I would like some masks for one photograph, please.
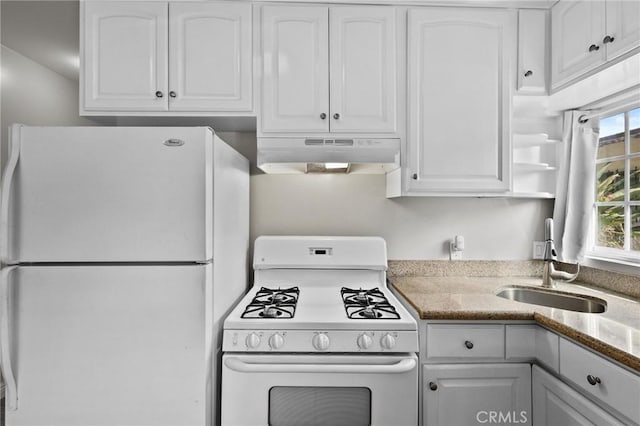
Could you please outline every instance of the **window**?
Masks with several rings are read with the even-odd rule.
[[[600,131],[596,163],[596,200],[594,208],[595,219],[594,242],[594,254],[607,258],[640,262],[640,107],[612,115],[602,116],[599,121]]]

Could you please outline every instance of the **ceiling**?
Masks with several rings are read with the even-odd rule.
[[[0,0],[1,14],[0,40],[3,45],[39,63],[72,80],[77,80],[79,71],[79,0],[58,1],[12,0]]]

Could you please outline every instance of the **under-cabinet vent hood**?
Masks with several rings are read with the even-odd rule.
[[[400,139],[396,138],[257,138],[257,166],[267,173],[301,173],[318,172],[333,173],[338,172],[370,174],[382,174],[400,168]]]

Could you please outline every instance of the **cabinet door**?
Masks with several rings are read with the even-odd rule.
[[[171,3],[169,11],[170,39],[170,63],[169,106],[171,110],[182,111],[239,111],[251,109],[251,80],[252,76],[251,63],[251,3],[232,4],[231,2],[204,2],[202,3]]]
[[[515,15],[508,11],[468,9],[458,10],[439,8],[410,9],[409,16],[408,62],[408,87],[409,105],[407,169],[407,192],[459,193],[502,192],[510,189],[510,95],[515,84],[511,70],[512,60],[516,55],[515,34]]]
[[[565,1],[558,2],[552,9],[552,86],[556,87],[581,74],[603,63],[605,59],[605,50],[602,45],[602,38],[604,37],[605,13],[603,1]]]
[[[328,24],[328,8],[324,7],[264,6],[262,10],[262,41],[263,83],[261,117],[261,131],[266,132],[327,132],[329,128]]]
[[[531,366],[527,364],[468,364],[464,365],[425,365],[423,371],[423,394],[424,426],[451,425],[463,426],[489,423],[492,418],[494,423],[511,424],[531,425]]]
[[[532,413],[534,426],[573,426],[596,425],[621,425],[623,424],[592,402],[537,366],[533,366],[532,373]]]
[[[613,39],[606,43],[606,50],[607,60],[610,60],[632,49],[640,47],[640,1],[613,0],[606,1],[606,34]],[[605,40],[603,37],[603,44]]]
[[[518,66],[517,87],[519,92],[525,93],[546,94],[546,78],[547,72],[546,68],[547,60],[547,11],[543,10],[523,9],[518,12]]]
[[[84,105],[85,110],[154,111],[167,110],[167,35],[168,4],[164,2],[100,2],[88,1],[83,3],[83,61],[82,82]]]
[[[387,7],[335,7],[330,10],[330,91],[330,129],[334,132],[394,132],[396,128],[396,87],[397,83],[396,70],[396,46],[395,9]]]

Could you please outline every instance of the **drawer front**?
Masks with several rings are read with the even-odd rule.
[[[627,417],[635,423],[640,423],[640,377],[581,347],[564,339],[560,339],[560,374],[575,384],[582,390],[603,402]]]
[[[489,325],[483,324],[479,325],[469,324],[460,325],[444,324],[427,324],[427,335],[426,350],[428,359],[458,358],[467,360],[475,358],[480,359],[504,359],[505,348],[504,337],[504,325]]]

